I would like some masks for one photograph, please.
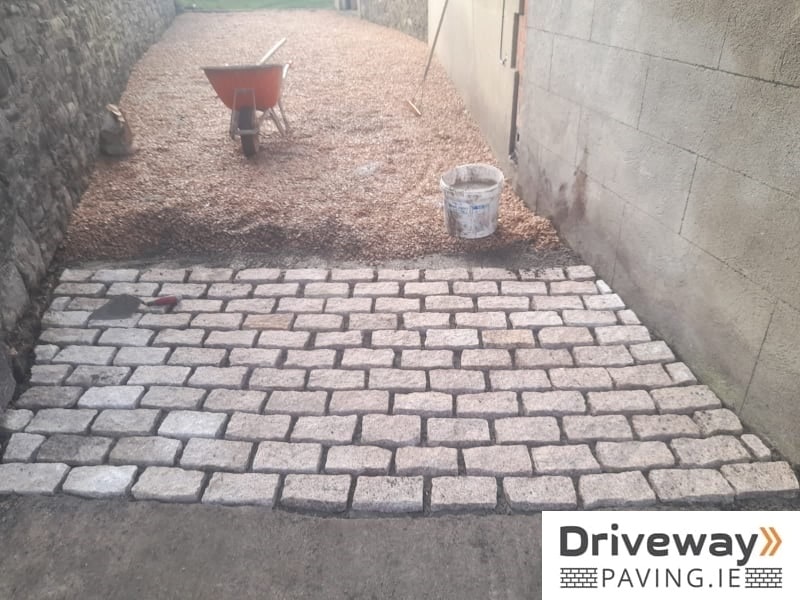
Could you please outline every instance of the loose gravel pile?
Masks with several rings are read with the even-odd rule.
[[[66,245],[66,260],[110,259],[226,253],[287,251],[369,261],[527,245],[541,248],[559,245],[550,221],[534,216],[508,186],[503,192],[499,232],[484,241],[465,241],[450,237],[444,228],[438,182],[442,173],[456,165],[471,162],[494,163],[491,152],[443,69],[434,62],[427,84],[422,119],[415,116],[404,101],[413,95],[426,59],[427,45],[406,35],[330,11],[269,11],[248,13],[186,14],[179,17],[160,42],[151,48],[135,68],[121,103],[132,125],[138,152],[126,160],[100,160],[72,221]],[[283,140],[271,126],[256,158],[245,159],[240,145],[227,136],[230,113],[214,93],[199,66],[253,63],[282,36],[290,39],[274,58],[275,62],[292,62],[283,98],[293,132]]]

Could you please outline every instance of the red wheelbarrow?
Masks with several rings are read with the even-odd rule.
[[[268,118],[273,122],[281,136],[287,136],[289,129],[281,101],[282,87],[290,65],[286,64],[263,64],[286,42],[285,38],[279,42],[255,65],[235,66],[203,67],[203,70],[220,99],[231,111],[230,128],[229,132],[232,139],[240,138],[244,154],[249,157],[255,155],[258,150],[261,124]]]

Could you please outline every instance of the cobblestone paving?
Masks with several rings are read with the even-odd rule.
[[[0,420],[7,437],[0,466],[0,494],[71,494],[93,498],[126,496],[139,500],[264,505],[311,511],[432,514],[442,511],[528,511],[702,502],[723,503],[745,498],[797,494],[799,484],[789,464],[775,457],[757,436],[744,433],[739,419],[647,330],[620,298],[586,266],[513,272],[495,268],[416,270],[333,269],[110,269],[65,271],[44,321],[30,386]],[[143,306],[132,317],[113,321],[90,321],[91,312],[119,293],[143,297],[178,294],[182,300],[171,310]]]

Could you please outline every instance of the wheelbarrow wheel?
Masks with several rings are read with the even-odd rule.
[[[256,130],[258,126],[257,123],[256,110],[252,107],[241,107],[238,112],[238,128],[241,130]],[[240,135],[243,152],[245,156],[250,157],[254,156],[258,152],[259,138],[258,132],[254,134],[242,134]]]

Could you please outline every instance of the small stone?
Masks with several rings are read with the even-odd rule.
[[[743,444],[758,461],[769,461],[772,457],[772,452],[757,435],[749,434],[745,434],[741,436],[740,440]]]
[[[551,385],[546,373],[542,370],[528,370],[519,369],[515,370],[492,370],[489,375],[492,389],[497,390],[526,391],[536,391],[549,390]]]
[[[623,415],[608,415],[604,416],[563,416],[562,425],[566,437],[570,442],[593,441],[625,441],[633,438],[630,426]]]
[[[610,326],[608,327],[596,327],[595,332],[598,343],[602,345],[634,344],[648,342],[651,340],[650,334],[646,327],[640,326]]]
[[[300,289],[299,283],[268,283],[266,284],[258,285],[253,293],[254,297],[281,297],[285,296],[292,297],[298,293]]]
[[[179,440],[152,436],[140,437],[122,437],[114,447],[109,456],[109,464],[126,465],[132,464],[150,466],[173,466],[182,445]]]
[[[363,297],[398,296],[400,292],[399,283],[395,281],[385,281],[381,282],[369,283],[360,282],[354,284],[353,297]]]
[[[339,445],[352,443],[358,417],[354,416],[301,416],[295,425],[290,438],[292,442],[314,442],[329,445]]]
[[[700,437],[700,432],[698,426],[686,415],[660,415],[646,416],[634,415],[632,418],[633,428],[639,438],[643,440],[658,439],[667,440],[678,437]]]
[[[395,394],[393,413],[400,415],[418,415],[424,417],[448,417],[453,415],[453,399],[452,395],[439,392],[416,392],[418,393]]]
[[[191,328],[217,329],[222,330],[235,330],[240,328],[244,317],[243,313],[214,313],[210,314],[200,314],[191,319]]]
[[[451,350],[403,350],[401,360],[401,366],[406,369],[443,368],[452,368],[454,364],[454,352]]]
[[[425,344],[425,348],[434,349],[440,348],[443,349],[453,348],[457,349],[479,347],[478,331],[474,329],[445,329],[443,330],[435,329],[427,332]]]
[[[234,279],[235,281],[252,282],[260,283],[261,282],[272,282],[277,281],[280,277],[281,272],[280,269],[270,268],[251,268],[238,271]]]
[[[139,385],[156,386],[160,385],[173,386],[182,386],[186,381],[189,376],[191,369],[188,367],[166,366],[142,366],[136,368],[129,381],[130,385]]]
[[[372,334],[372,346],[378,348],[382,347],[401,348],[419,348],[421,345],[421,337],[419,332],[415,331],[391,331],[374,331]]]
[[[52,359],[60,350],[58,346],[50,344],[39,344],[34,349],[35,359],[37,363],[49,363]]]
[[[271,395],[269,400],[264,410],[265,414],[286,414],[302,416],[320,416],[324,415],[327,398],[327,393],[322,391],[312,392],[284,391],[275,391]]]
[[[491,441],[488,422],[482,419],[466,418],[430,418],[427,422],[427,440],[429,446],[451,446],[455,447],[487,444]]]
[[[242,387],[248,372],[247,367],[218,367],[202,366],[195,369],[194,373],[189,380],[188,385],[197,387],[216,388],[229,388],[238,389]]]
[[[590,392],[588,395],[588,400],[589,410],[592,415],[615,414],[648,413],[656,413],[655,405],[650,395],[645,390],[632,390],[630,391]]]
[[[503,488],[506,499],[511,509],[529,511],[558,510],[574,510],[577,506],[577,498],[573,482],[570,478],[562,476],[542,476],[544,477],[529,478],[509,477],[503,479]]]
[[[121,366],[162,365],[166,361],[169,350],[168,348],[150,347],[124,347],[119,350],[114,359],[114,364]]]
[[[132,370],[128,367],[110,366],[78,366],[69,377],[66,382],[69,386],[81,386],[85,387],[100,386],[119,386],[127,381]]]
[[[19,494],[23,495],[34,494],[44,494],[53,495],[58,488],[69,470],[68,466],[64,464],[40,464],[12,463],[0,465],[0,495],[11,494]]]
[[[349,391],[339,391],[333,392],[329,407],[329,414],[334,415],[363,414],[373,413],[386,414],[389,408],[389,392],[377,390],[353,390]]]
[[[435,512],[444,511],[477,510],[493,510],[497,503],[497,484],[495,478],[491,477],[435,477],[432,481],[432,486],[430,503],[431,511]]]
[[[62,387],[36,386],[27,390],[16,400],[15,405],[18,409],[62,408],[69,408],[75,405],[83,390],[78,387]]]
[[[252,285],[245,283],[214,283],[209,288],[207,292],[207,298],[212,299],[221,299],[226,300],[240,298],[247,298],[252,290]]]
[[[221,366],[227,355],[227,351],[223,349],[181,347],[177,347],[173,352],[169,359],[169,364],[177,366],[186,366],[190,367],[203,365],[216,366]]]
[[[470,312],[468,313],[456,313],[455,318],[457,328],[472,328],[480,330],[489,329],[496,329],[505,330],[508,325],[505,312],[484,312],[474,313]]]
[[[252,470],[258,472],[285,473],[317,473],[321,467],[322,445],[313,443],[289,443],[277,441],[266,441],[259,444],[253,462]]]
[[[13,434],[6,445],[3,455],[3,463],[18,462],[28,462],[32,461],[34,456],[39,448],[46,438],[42,435],[17,432]]]
[[[459,417],[470,417],[489,418],[515,416],[519,414],[519,407],[517,399],[517,394],[514,392],[488,392],[490,393],[470,394],[466,394],[458,396],[456,402],[456,415]]]
[[[68,365],[46,365],[38,364],[31,367],[31,375],[28,382],[35,385],[61,385],[72,370],[72,366]]]
[[[655,495],[642,473],[637,471],[630,471],[616,474],[594,474],[582,475],[579,480],[578,489],[584,508],[589,509],[609,507],[618,507],[645,506],[655,503]]]
[[[105,437],[90,437],[79,435],[56,434],[48,438],[40,447],[37,456],[37,462],[55,462],[81,466],[102,464],[107,456],[113,440]]]
[[[565,281],[561,282],[557,281],[549,284],[550,290],[550,295],[554,296],[561,295],[590,295],[599,293],[593,281],[584,281],[580,282],[576,281]]]
[[[575,281],[580,281],[595,280],[596,275],[592,267],[587,265],[580,265],[578,266],[570,266],[566,267],[566,274],[569,279]]]
[[[660,412],[665,413],[692,413],[696,411],[721,408],[721,403],[718,397],[706,386],[689,386],[684,387],[653,390],[651,394]]]
[[[100,334],[100,331],[95,329],[80,329],[64,327],[65,328],[45,329],[38,340],[43,343],[56,344],[77,344],[90,345],[94,343]]]
[[[453,282],[453,292],[455,295],[474,296],[498,295],[499,292],[497,283],[492,281],[466,282],[459,282]]]
[[[148,297],[155,296],[160,284],[154,283],[138,283],[116,282],[111,284],[106,294],[108,296],[128,295],[142,297]]]
[[[298,335],[292,336],[280,334],[287,334],[293,323],[295,318],[294,313],[278,313],[276,314],[255,314],[247,315],[242,326],[242,330],[270,330],[269,333],[262,334],[265,340],[276,339],[286,339],[295,344],[297,340],[304,336],[307,340],[311,333],[305,332],[297,332]],[[232,331],[230,336],[224,339],[229,339],[234,336],[239,340],[240,336],[240,332]],[[223,337],[221,335],[214,343],[223,344]],[[286,347],[301,347],[306,344],[292,345]],[[265,343],[259,345],[269,345]]]
[[[533,348],[536,344],[531,330],[515,329],[513,330],[488,330],[480,332],[484,348],[514,349],[517,348]]]
[[[589,366],[620,367],[629,366],[634,364],[633,358],[625,346],[583,346],[573,348],[573,353],[575,357],[575,361],[578,366]]]
[[[536,296],[532,297],[532,308],[537,311],[550,311],[573,310],[580,310],[584,308],[584,304],[580,296],[565,295],[563,296]],[[559,319],[559,325],[561,324]]]
[[[341,330],[344,322],[342,315],[336,314],[299,314],[296,319],[294,325],[294,330],[327,331],[337,331]]]
[[[170,295],[175,295],[184,298],[199,298],[204,295],[208,286],[206,284],[194,283],[164,283],[161,288],[160,293],[161,296]]]
[[[467,269],[461,268],[452,268],[450,269],[429,269],[425,270],[424,277],[425,281],[450,281],[469,280],[469,273]]]
[[[419,370],[391,369],[387,368],[376,368],[370,370],[369,379],[369,387],[372,389],[379,389],[403,392],[414,391],[424,391],[427,386],[427,379],[425,371]]]
[[[306,371],[297,369],[256,368],[252,373],[248,385],[250,389],[259,390],[299,390],[304,388],[306,377]]]
[[[169,412],[159,427],[158,434],[162,436],[183,439],[198,437],[215,438],[220,436],[227,420],[227,415],[222,413],[210,413],[195,411],[188,411],[179,410]]]
[[[609,368],[608,372],[612,379],[617,389],[631,389],[644,388],[649,389],[668,386],[672,384],[671,380],[661,364],[650,364],[650,365],[616,368]]]
[[[649,470],[655,468],[667,468],[675,466],[675,459],[667,446],[662,442],[651,441],[647,442],[598,442],[596,448],[597,459],[605,470],[614,471],[637,470]]]
[[[602,294],[609,294],[613,293],[611,288],[605,281],[601,280],[596,280],[596,284],[601,295]]]
[[[598,326],[615,325],[617,322],[616,314],[612,311],[606,310],[565,310],[562,314],[563,321],[566,325],[573,326],[598,327]],[[605,298],[608,296],[599,296]]]
[[[698,425],[703,436],[709,436],[721,434],[741,434],[743,430],[742,425],[737,415],[728,409],[713,409],[715,410],[699,411],[694,413],[693,418]]]
[[[568,350],[564,349],[520,349],[515,352],[516,359],[515,363],[517,367],[531,369],[546,369],[558,367],[569,367],[573,366],[573,360]]]
[[[165,386],[167,387],[152,386],[141,400],[140,407],[145,408],[178,409],[184,409],[189,410],[198,409],[206,393],[205,390]]]
[[[462,368],[475,368],[479,369],[490,368],[510,368],[512,365],[511,353],[507,350],[497,349],[482,349],[480,350],[463,350],[461,358],[461,364]]]
[[[662,341],[656,341],[639,344],[630,345],[630,352],[637,362],[641,363],[664,362],[670,362],[675,360],[674,355],[667,345]]]
[[[617,314],[619,320],[621,324],[626,325],[641,325],[641,321],[633,310],[620,310]]]
[[[665,502],[681,502],[685,503],[702,502],[720,502],[729,503],[733,501],[734,491],[718,471],[709,469],[667,469],[650,471],[649,480],[660,501]]]
[[[530,307],[530,302],[529,298],[522,296],[488,296],[477,298],[478,311],[527,311]]]
[[[695,385],[698,383],[697,379],[689,368],[683,362],[676,362],[674,363],[666,364],[665,368],[672,379],[674,385]]]
[[[361,347],[364,343],[364,333],[360,331],[346,331],[344,332],[321,332],[316,334],[315,340],[314,344],[315,348],[344,348]]]
[[[308,389],[327,389],[334,390],[363,389],[365,386],[365,372],[360,370],[320,369],[310,371],[308,385]],[[372,373],[376,370],[372,370],[370,378],[370,387],[377,387],[372,385]]]
[[[267,440],[282,441],[286,439],[291,425],[291,417],[287,415],[259,415],[235,412],[231,417],[226,429],[225,438],[233,440],[256,441]]]
[[[279,476],[270,474],[259,474],[251,473],[239,474],[218,472],[213,474],[202,498],[203,503],[219,504],[235,506],[244,505],[259,505],[272,507],[275,502],[279,485]]]
[[[397,329],[398,321],[398,317],[396,314],[374,313],[363,314],[361,313],[352,313],[349,318],[349,330],[393,330]]]
[[[71,470],[63,484],[62,490],[66,493],[89,498],[107,498],[127,495],[131,488],[138,468],[134,466],[89,466],[85,467],[76,467]]]
[[[750,460],[750,455],[737,439],[731,436],[716,436],[702,439],[680,438],[672,440],[670,444],[678,459],[679,465],[685,467],[712,467],[732,462],[742,462]]]
[[[420,444],[421,428],[421,420],[419,416],[407,415],[384,415],[370,414],[364,416],[362,420],[361,443],[392,447],[415,445]]]
[[[211,282],[223,282],[230,281],[233,276],[233,270],[228,268],[217,268],[195,267],[190,271],[189,282],[200,282],[204,283]]]
[[[382,448],[371,446],[334,446],[328,451],[325,467],[325,472],[331,474],[339,474],[344,473],[374,475],[388,475],[392,452]]]
[[[487,389],[484,374],[479,371],[475,371],[451,369],[445,369],[441,370],[431,370],[429,374],[431,390],[451,393],[466,392],[481,392]]]
[[[165,269],[156,268],[145,271],[140,277],[139,280],[145,282],[174,282],[181,283],[185,280],[187,271],[184,269]]]
[[[191,469],[209,469],[239,472],[244,472],[247,468],[252,446],[249,442],[212,439],[192,438],[187,442],[180,460],[180,467]]]
[[[157,421],[161,414],[160,410],[137,409],[133,410],[103,410],[91,426],[92,434],[116,437],[136,435],[149,435],[154,433]]]
[[[9,432],[18,432],[23,430],[33,417],[33,411],[22,409],[8,409],[0,413],[0,431]]]
[[[138,500],[155,500],[171,502],[197,502],[200,497],[202,486],[205,476],[202,471],[186,470],[175,468],[152,466],[146,468],[132,489],[133,496]]]
[[[201,346],[206,333],[204,330],[196,329],[192,330],[162,329],[157,335],[153,342],[153,346],[175,346],[179,345],[184,346]]]
[[[558,443],[560,439],[560,432],[556,418],[552,417],[514,417],[494,420],[497,444],[535,444]]]
[[[311,336],[310,332],[271,331],[263,331],[258,338],[258,346],[269,348],[304,348],[307,344]]]
[[[498,476],[527,476],[532,475],[532,469],[531,458],[525,445],[509,445],[505,446],[492,446],[469,448],[463,450],[467,476],[479,475]]]
[[[613,387],[611,379],[606,369],[597,367],[591,368],[586,367],[582,368],[558,368],[549,370],[548,374],[554,388],[560,389],[586,391],[591,390],[609,390]]]
[[[474,310],[475,304],[474,300],[470,297],[446,295],[439,296],[430,296],[425,298],[425,311],[440,311],[444,313],[458,311],[469,311]]]
[[[68,409],[54,408],[39,410],[25,429],[26,433],[35,433],[48,434],[61,433],[82,434],[88,432],[90,424],[97,414],[97,410],[81,409]]]
[[[594,345],[594,339],[588,328],[584,327],[545,327],[538,332],[538,338],[541,346],[545,348],[563,348],[582,345]]]
[[[520,271],[521,279],[525,281],[531,280],[546,281],[560,281],[566,279],[563,268],[552,267],[554,268],[549,268],[529,269]]]
[[[394,362],[394,351],[389,349],[376,350],[364,348],[345,349],[341,364],[342,368],[361,368],[384,367],[392,367]],[[333,367],[333,360],[329,365]]]
[[[506,296],[522,296],[547,295],[547,288],[545,282],[533,282],[501,281],[501,293]]]
[[[797,478],[789,463],[785,462],[761,462],[763,463],[727,465],[721,467],[722,474],[733,488],[738,499],[753,498],[767,496],[771,497],[782,496],[793,497],[797,495],[800,490]]]
[[[620,311],[626,308],[624,301],[616,294],[610,293],[600,290],[602,295],[588,295],[583,297],[584,303],[589,310],[616,311]],[[598,281],[598,290],[600,287]]]
[[[457,452],[456,448],[436,447],[418,447],[411,446],[397,448],[395,459],[395,470],[398,475],[420,475],[427,476],[458,475],[458,465]]]
[[[420,311],[420,299],[416,298],[398,298],[394,297],[384,298],[380,297],[375,300],[375,312],[392,313],[415,312]]]
[[[139,327],[155,329],[180,329],[188,327],[192,316],[188,313],[168,313],[166,314],[146,314],[138,322]],[[129,324],[127,327],[135,326]]]
[[[423,508],[423,477],[388,477],[384,476],[372,477],[359,476],[357,480],[353,498],[352,509],[356,511],[390,513],[421,513]]]
[[[203,410],[217,412],[226,412],[239,411],[244,412],[259,413],[264,405],[266,397],[265,392],[255,391],[216,389],[211,391],[203,404]]]
[[[557,474],[574,475],[586,473],[598,473],[601,469],[588,446],[584,445],[552,446],[535,447],[531,451],[535,471],[539,474]]]
[[[328,271],[324,269],[306,268],[297,268],[295,269],[288,269],[284,274],[283,281],[313,282],[318,281],[325,281],[329,275]]]
[[[363,281],[368,282],[372,281],[376,275],[373,269],[363,268],[357,269],[333,269],[331,273],[331,281],[346,281],[359,282]]]
[[[563,321],[560,315],[553,311],[548,311],[538,310],[536,311],[511,313],[510,318],[511,323],[514,328],[528,329],[535,330],[547,327],[555,327],[563,325]]]
[[[426,282],[422,283],[416,282],[405,283],[403,292],[406,297],[416,296],[431,297],[445,295],[449,294],[449,286],[447,282],[443,281],[437,282]]]
[[[286,476],[281,498],[281,504],[287,507],[316,511],[339,512],[346,510],[351,482],[351,475],[309,475],[291,474]]]
[[[584,414],[586,411],[586,403],[581,393],[576,391],[557,391],[555,392],[527,392],[522,394],[522,400],[523,406],[522,413],[527,416],[545,415],[544,416],[576,414]]]
[[[225,308],[225,312],[239,312],[247,314],[267,314],[271,313],[274,306],[274,299],[236,299],[228,301]]]

